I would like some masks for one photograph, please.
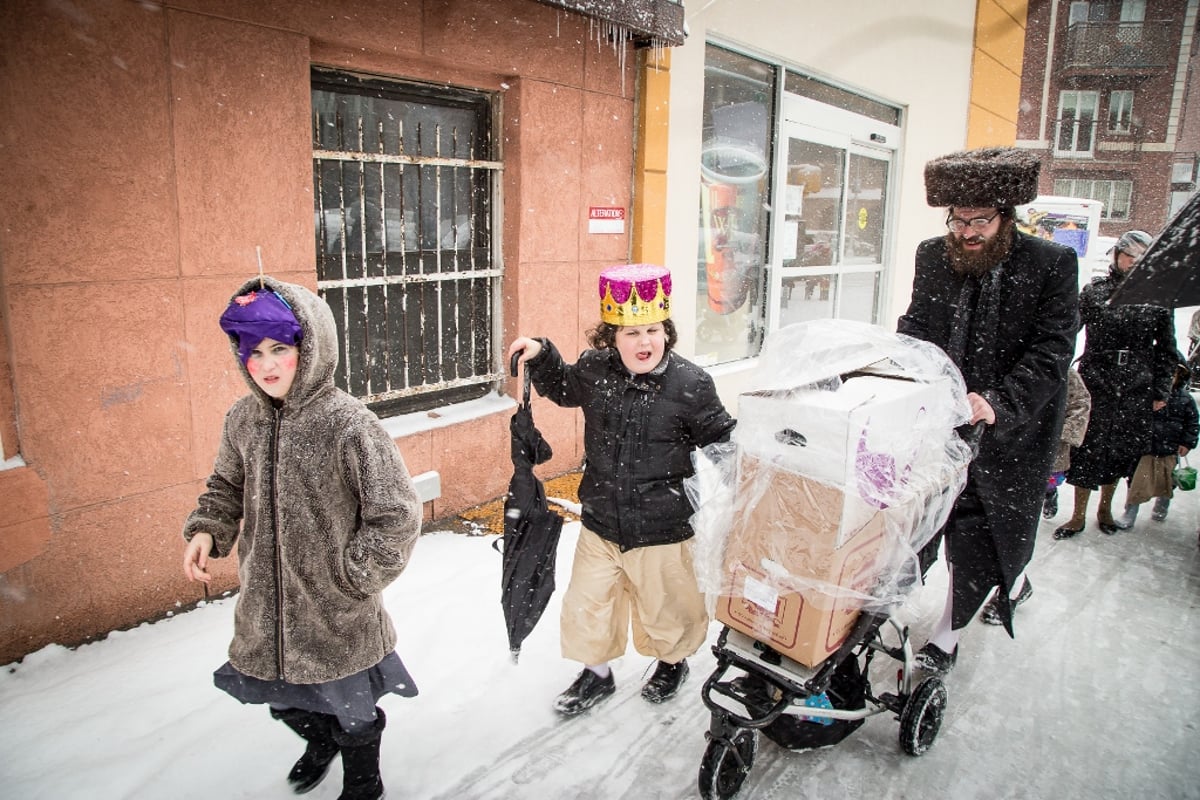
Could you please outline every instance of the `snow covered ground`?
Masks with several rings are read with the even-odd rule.
[[[997,628],[975,623],[965,633],[958,665],[948,678],[949,705],[941,734],[925,757],[911,758],[898,748],[899,725],[886,713],[874,717],[842,744],[815,752],[787,752],[763,738],[743,798],[1200,798],[1200,671],[1200,551],[1197,547],[1198,494],[1180,495],[1165,524],[1142,518],[1133,531],[1109,537],[1092,527],[1071,541],[1052,540],[1053,522],[1044,522],[1031,574],[1036,592],[1018,612],[1016,641]],[[422,691],[416,699],[383,698],[389,721],[381,760],[390,798],[481,798],[693,798],[709,720],[698,690],[715,663],[707,646],[691,660],[693,673],[683,695],[660,707],[645,703],[637,692],[651,661],[631,653],[615,664],[618,695],[577,719],[560,721],[550,707],[555,694],[571,682],[578,666],[558,657],[558,593],[515,666],[509,660],[498,598],[499,559],[486,538],[441,532],[422,537],[412,566],[385,594],[400,631],[400,651]],[[284,777],[302,742],[258,706],[243,706],[212,687],[210,673],[222,660],[231,628],[233,600],[221,600],[165,621],[122,632],[72,651],[53,645],[0,672],[0,796],[17,798],[267,799],[292,797]],[[945,572],[936,567],[929,582],[902,611],[920,643],[944,593]],[[560,587],[565,585],[578,522],[564,530],[560,553]],[[335,799],[340,789],[340,767],[308,796]]]
[[[958,665],[947,679],[949,701],[941,735],[923,758],[906,757],[898,746],[899,726],[889,714],[876,715],[846,741],[829,749],[799,753],[783,750],[764,738],[742,794],[746,798],[1056,798],[1200,799],[1200,550],[1197,546],[1199,491],[1178,494],[1166,523],[1156,523],[1145,512],[1134,530],[1110,537],[1098,532],[1092,518],[1084,534],[1060,543],[1049,535],[1069,512],[1069,491],[1057,521],[1043,522],[1030,575],[1036,591],[1017,613],[1017,639],[977,622],[964,633]],[[698,694],[715,661],[707,645],[691,660],[692,676],[679,698],[661,706],[646,704],[637,693],[652,662],[631,652],[614,664],[618,694],[578,719],[560,721],[550,707],[554,696],[571,682],[579,666],[559,657],[557,618],[561,587],[516,665],[510,662],[498,599],[499,557],[487,538],[433,531],[421,538],[411,568],[384,594],[401,636],[398,649],[422,690],[417,699],[383,698],[390,723],[383,740],[382,766],[390,797],[423,800],[546,799],[643,800],[693,798],[710,716]],[[232,598],[72,650],[51,645],[0,671],[0,798],[186,800],[293,797],[283,777],[302,749],[300,740],[258,706],[243,706],[212,687],[211,673],[223,660],[232,625]],[[946,587],[940,564],[896,617],[910,624],[918,646],[936,618]],[[565,588],[579,523],[566,526],[560,547],[558,585]],[[340,793],[340,767],[335,763],[327,780],[307,797],[330,800]],[[1180,309],[1176,318],[1182,335],[1193,309]],[[886,676],[876,675],[876,690],[887,690]]]

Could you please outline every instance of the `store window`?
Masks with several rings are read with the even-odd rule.
[[[318,69],[312,75],[314,207],[318,289],[335,313],[341,350],[335,382],[384,417],[482,397],[502,376],[498,371],[496,308],[501,274],[493,248],[494,178],[501,165],[493,159],[490,99],[482,93],[369,78]]]
[[[700,197],[700,237],[696,360],[706,366],[756,356],[766,331],[796,322],[832,318],[878,323],[889,257],[893,167],[902,139],[900,107],[780,65],[771,64],[710,43],[707,49]]]
[[[710,44],[706,52],[699,216],[699,238],[696,358],[702,364],[726,363],[755,355],[761,343],[766,317],[764,282],[769,236],[772,150],[777,80],[776,67]]]

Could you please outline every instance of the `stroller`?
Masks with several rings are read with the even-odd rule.
[[[937,675],[915,682],[913,654],[906,629],[891,618],[864,611],[838,651],[815,668],[807,668],[737,630],[725,626],[713,648],[718,664],[703,686],[701,696],[712,716],[698,778],[700,794],[706,800],[727,800],[736,796],[751,768],[757,751],[759,730],[781,747],[797,750],[834,745],[855,731],[869,717],[890,711],[900,721],[899,741],[903,752],[918,757],[928,750],[939,732],[947,702],[946,687]],[[900,663],[896,691],[874,694],[867,674],[873,659],[878,652]],[[885,643],[885,631],[895,633],[895,642]],[[817,698],[827,699],[829,704],[812,702]]]
[[[785,749],[800,750],[835,745],[877,714],[890,713],[899,723],[899,747],[912,757],[926,753],[938,735],[948,703],[942,678],[918,671],[907,627],[892,617],[929,565],[929,551],[966,480],[967,466],[976,453],[983,426],[955,429],[964,419],[965,387],[943,354],[877,329],[831,321],[784,327],[765,354],[762,374],[774,377],[792,368],[797,374],[741,398],[738,429],[729,445],[704,452],[692,484],[698,579],[705,593],[718,597],[717,617],[724,625],[712,650],[717,664],[700,692],[711,717],[697,780],[704,800],[727,800],[739,793],[757,754],[760,732]],[[879,655],[896,663],[895,683],[877,690],[872,684],[872,666]],[[797,354],[813,354],[823,363],[797,365]],[[842,407],[864,416],[841,419]],[[834,380],[806,380],[832,373]],[[853,621],[842,612],[857,609]],[[886,385],[912,377],[912,383]]]

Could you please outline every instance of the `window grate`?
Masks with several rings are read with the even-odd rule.
[[[490,158],[490,109],[485,95],[396,84],[315,70],[313,96],[314,207],[319,291],[333,309],[339,330],[341,352],[335,380],[339,386],[368,403],[382,415],[419,410],[481,394],[501,378],[495,346],[498,293],[502,273],[494,249],[493,197],[503,163]]]

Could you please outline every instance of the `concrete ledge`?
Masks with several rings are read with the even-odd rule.
[[[412,477],[415,487],[422,504],[441,497],[441,491],[440,474],[435,471],[428,471]]]

